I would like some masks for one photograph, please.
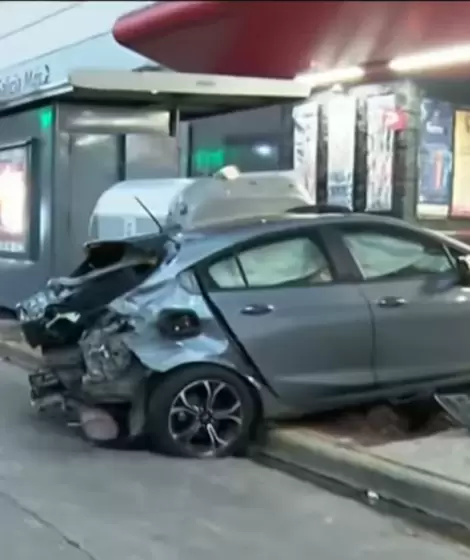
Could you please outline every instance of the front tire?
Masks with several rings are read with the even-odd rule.
[[[243,453],[248,446],[256,411],[256,404],[249,387],[245,381],[236,374],[216,366],[202,366],[186,367],[169,374],[167,378],[156,386],[150,398],[147,417],[147,432],[152,448],[165,454],[190,458],[217,458]]]

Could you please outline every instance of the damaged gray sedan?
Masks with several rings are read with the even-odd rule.
[[[244,451],[262,421],[377,401],[408,401],[438,394],[465,392],[470,381],[470,284],[469,247],[452,239],[394,219],[369,215],[321,212],[311,207],[287,212],[296,202],[288,197],[272,215],[230,219],[202,227],[190,227],[122,241],[104,241],[88,245],[86,262],[70,277],[51,281],[46,290],[19,304],[18,311],[26,341],[43,349],[44,367],[30,377],[32,402],[40,408],[56,405],[76,414],[85,433],[92,441],[107,442],[145,437],[152,447],[169,454],[190,457],[221,457]]]
[[[30,376],[32,404],[39,410],[59,406],[76,421],[90,440],[102,443],[128,442],[143,437],[154,448],[170,454],[194,457],[205,457],[229,455],[245,449],[262,418],[278,415],[284,406],[247,353],[208,292],[202,268],[214,258],[230,254],[238,243],[249,243],[262,233],[277,230],[277,222],[289,207],[304,205],[309,202],[289,181],[270,178],[266,190],[260,180],[229,181],[224,177],[197,181],[172,203],[165,225],[158,233],[126,239],[90,242],[85,246],[86,260],[68,277],[50,279],[46,289],[18,304],[17,311],[26,343],[43,351],[42,368]],[[223,262],[209,266],[215,282],[224,285],[238,268]],[[247,306],[243,314],[256,320],[264,314]],[[270,209],[274,217],[259,218],[259,206]],[[236,292],[242,287],[237,276]]]
[[[58,404],[78,413],[83,429],[90,439],[104,442],[147,435],[153,447],[167,453],[195,457],[228,455],[245,449],[261,417],[278,416],[284,406],[245,347],[243,338],[233,332],[241,326],[231,316],[234,312],[253,325],[248,330],[250,339],[264,338],[269,328],[271,305],[256,303],[256,293],[245,293],[245,275],[262,274],[256,281],[265,281],[270,286],[295,282],[295,277],[318,274],[320,282],[324,271],[307,269],[301,254],[310,250],[308,237],[290,238],[298,220],[289,215],[231,223],[169,236],[164,234],[112,243],[122,245],[121,253],[130,253],[133,257],[121,261],[122,270],[133,269],[137,286],[113,300],[114,290],[122,291],[116,265],[81,273],[73,283],[74,277],[51,281],[47,290],[20,304],[18,310],[25,338],[33,346],[42,346],[45,367],[30,376],[33,403],[40,408]],[[105,242],[89,247],[88,266],[97,266],[101,250],[109,255],[111,242]],[[232,252],[254,242],[256,247],[246,251],[242,259],[248,269],[242,273]],[[273,243],[270,236],[277,232],[287,234],[288,239]],[[256,262],[272,265],[263,273],[252,268]],[[224,300],[230,292],[235,296],[225,309]],[[265,239],[269,241],[268,248],[257,247]],[[279,352],[279,347],[273,351],[273,361]]]

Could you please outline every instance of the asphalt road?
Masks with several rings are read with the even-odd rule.
[[[29,408],[24,371],[0,361],[0,557],[9,560],[30,560],[34,558],[53,560],[236,560],[305,560],[315,558],[319,560],[413,560],[421,555],[428,560],[460,560],[470,557],[470,553],[463,548],[416,529],[399,520],[383,516],[365,506],[327,493],[308,484],[243,460],[211,461],[178,461],[141,452],[112,451],[93,448],[65,426],[34,414]]]

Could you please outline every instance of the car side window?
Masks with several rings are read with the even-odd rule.
[[[222,289],[236,289],[245,287],[246,283],[241,269],[235,257],[230,257],[213,264],[208,270],[210,278],[216,287]]]
[[[368,280],[379,279],[396,279],[433,274],[438,274],[452,271],[454,267],[443,246],[432,241],[413,239],[393,234],[370,230],[370,231],[343,232],[343,239],[364,279]]]
[[[210,278],[217,288],[221,289],[286,287],[305,286],[328,283],[333,280],[330,266],[324,254],[314,241],[307,237],[299,237],[292,239],[272,242],[241,251],[237,255],[226,258],[210,266],[208,271]]]

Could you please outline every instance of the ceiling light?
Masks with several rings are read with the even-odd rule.
[[[344,93],[344,88],[342,84],[338,83],[337,83],[332,86],[331,91],[334,93]]]
[[[470,63],[470,43],[463,45],[457,45],[405,56],[400,56],[391,60],[388,65],[391,70],[398,72],[406,72],[437,68]]]
[[[257,144],[252,147],[252,151],[261,157],[271,157],[274,152],[274,147],[268,144]]]
[[[334,69],[322,72],[306,72],[299,74],[295,77],[296,81],[308,84],[312,87],[325,86],[338,83],[354,81],[362,79],[365,75],[365,71],[362,67],[356,66]]]

